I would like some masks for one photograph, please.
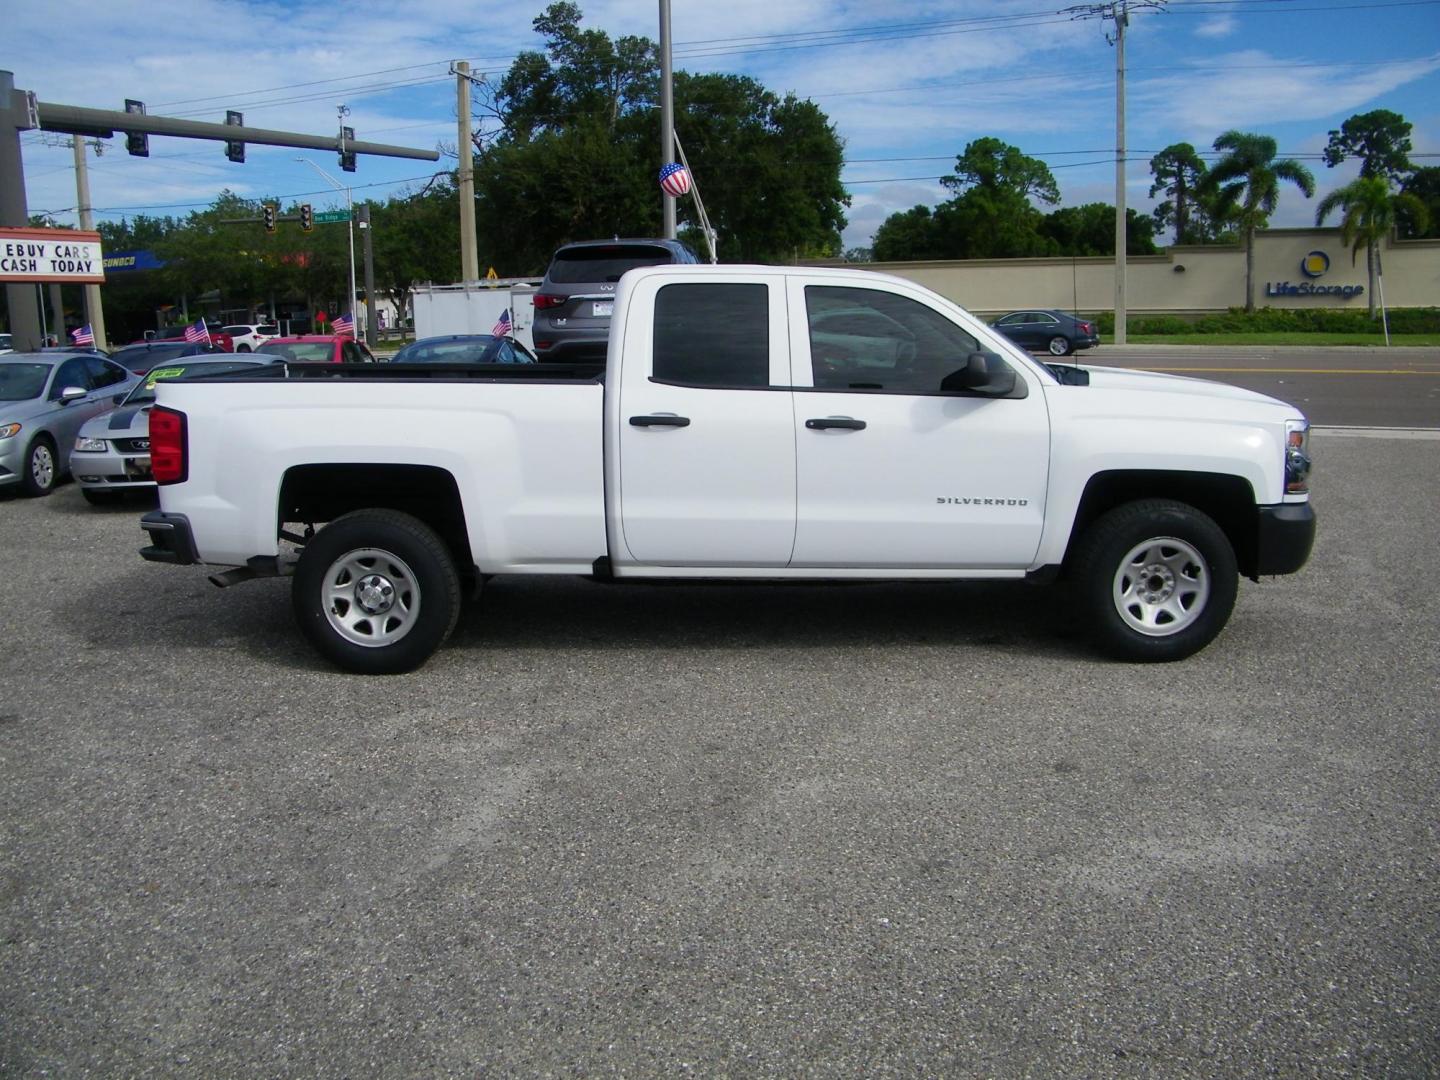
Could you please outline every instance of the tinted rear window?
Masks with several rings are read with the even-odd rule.
[[[764,284],[701,283],[665,285],[656,296],[652,372],[657,379],[697,386],[730,387],[769,386],[769,334],[768,289]]]
[[[549,281],[559,284],[572,284],[617,282],[626,271],[640,267],[670,264],[675,258],[668,249],[649,245],[607,245],[601,247],[565,249],[556,254],[547,274]]]

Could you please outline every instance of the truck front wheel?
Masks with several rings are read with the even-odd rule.
[[[341,668],[363,674],[394,674],[413,670],[423,664],[452,632],[460,609],[460,587],[455,565],[445,545],[432,529],[413,516],[392,510],[377,509],[349,512],[322,529],[304,548],[294,576],[292,602],[302,632],[318,652]]]
[[[1238,587],[1237,561],[1227,536],[1209,516],[1181,502],[1155,499],[1127,503],[1099,517],[1082,536],[1070,571],[1097,644],[1112,657],[1128,661],[1161,662],[1188,658],[1209,644],[1222,631],[1233,609]]]

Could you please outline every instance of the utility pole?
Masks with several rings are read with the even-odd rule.
[[[1115,44],[1117,69],[1116,80],[1116,209],[1115,235],[1116,251],[1113,342],[1117,345],[1125,345],[1127,340],[1126,275],[1126,219],[1125,158],[1126,154],[1125,123],[1125,30],[1128,23],[1126,0],[1120,0],[1112,6],[1111,14],[1116,26]]]
[[[1115,161],[1116,208],[1115,229],[1114,344],[1125,345],[1127,340],[1126,269],[1127,215],[1125,177],[1126,159],[1125,112],[1125,37],[1130,12],[1136,8],[1163,11],[1168,0],[1111,0],[1105,3],[1080,4],[1062,10],[1061,14],[1069,14],[1074,19],[1096,18],[1114,20],[1115,36],[1109,39],[1116,49],[1116,138]]]
[[[361,204],[358,211],[359,219],[358,226],[362,232],[363,242],[363,259],[367,314],[365,330],[365,339],[368,346],[374,350],[378,339],[377,328],[370,205],[366,202]]]
[[[78,211],[81,230],[94,231],[84,138],[78,134],[72,136],[72,141],[76,179]],[[86,320],[92,331],[96,348],[107,349],[106,336],[100,285],[88,282],[84,287]]]
[[[15,90],[11,71],[0,71],[0,226],[24,227],[29,225],[19,133],[37,126],[29,114],[28,94]],[[40,348],[42,332],[37,288],[30,282],[6,283],[10,331],[16,352]]]
[[[674,160],[674,129],[673,77],[670,0],[659,0],[659,45],[661,65],[661,168]],[[663,236],[673,240],[677,233],[675,200],[662,191]]]
[[[458,194],[460,214],[460,242],[463,282],[479,281],[478,257],[475,222],[473,152],[471,121],[471,76],[468,62],[460,61],[453,65],[457,77],[458,153],[459,157],[458,176]]]

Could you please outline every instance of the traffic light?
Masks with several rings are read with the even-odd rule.
[[[268,234],[274,234],[276,230],[277,214],[277,204],[269,203],[265,203],[262,209],[262,218],[265,230]]]
[[[243,141],[227,140],[225,144],[226,148],[226,155],[229,160],[236,163],[245,163],[245,145]],[[235,126],[243,126],[243,113],[227,109],[225,124]]]
[[[313,213],[312,208],[310,204],[302,204],[299,209],[299,219],[301,228],[303,232],[308,233],[312,231],[314,226]]]
[[[352,172],[356,171],[356,154],[348,148],[354,143],[354,129],[349,126],[342,126],[341,150],[339,156],[339,164],[343,171]]]
[[[126,145],[128,153],[134,156],[149,157],[148,134],[141,132],[126,132]],[[146,111],[144,103],[133,99],[125,99],[125,112],[135,114],[144,115]]]

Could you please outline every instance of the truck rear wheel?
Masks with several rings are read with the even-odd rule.
[[[428,526],[413,516],[392,510],[376,509],[349,512],[322,529],[305,547],[295,571],[292,593],[293,607],[302,632],[321,654],[341,668],[363,674],[394,674],[417,669],[437,650],[454,628],[460,609],[460,587],[455,565],[442,539]]]
[[[1227,624],[1238,592],[1238,570],[1232,546],[1223,531],[1209,516],[1179,501],[1153,499],[1129,503],[1108,512],[1094,522],[1080,540],[1070,571],[1098,647],[1118,660],[1162,662],[1187,658],[1207,646]]]

